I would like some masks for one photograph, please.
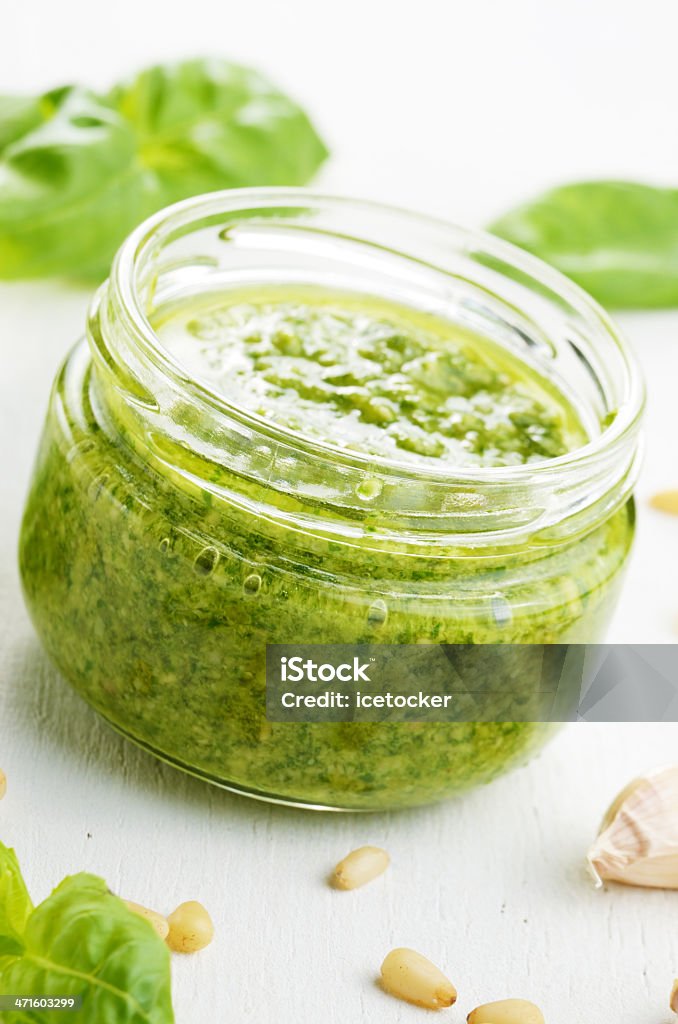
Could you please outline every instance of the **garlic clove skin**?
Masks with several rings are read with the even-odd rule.
[[[598,887],[608,880],[642,887],[678,889],[678,765],[672,765],[635,780],[622,790],[604,817],[598,837],[588,854],[588,863]]]
[[[619,813],[624,803],[632,794],[644,780],[643,776],[635,778],[624,787],[615,798],[607,810],[599,827],[599,835],[608,829]]]

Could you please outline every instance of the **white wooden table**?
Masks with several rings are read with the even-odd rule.
[[[66,283],[0,285],[2,495],[0,502],[0,761],[10,785],[0,809],[0,839],[16,847],[35,898],[43,898],[64,875],[81,869],[100,873],[118,892],[168,912],[181,899],[202,898],[216,922],[216,942],[202,954],[172,961],[178,1024],[392,1024],[424,1020],[425,1012],[394,1001],[374,984],[382,958],[393,945],[412,945],[446,968],[460,990],[459,1005],[443,1017],[458,1023],[475,1003],[512,994],[530,996],[543,1006],[549,1024],[667,1024],[669,986],[678,972],[678,894],[622,889],[594,892],[581,863],[608,800],[633,775],[678,757],[678,725],[583,725],[567,728],[533,765],[461,800],[412,812],[379,816],[319,815],[265,806],[220,792],[162,766],[111,732],[58,678],[43,657],[23,608],[14,561],[19,517],[51,379],[62,356],[81,330],[88,295]],[[0,89],[33,88],[76,77],[103,82],[153,56],[212,50],[219,36],[234,56],[258,63],[308,103],[325,124],[336,155],[321,184],[419,207],[463,222],[481,222],[522,195],[560,178],[606,173],[678,179],[678,133],[675,129],[675,9],[670,0],[646,0],[642,12],[624,0],[574,0],[559,6],[531,0],[481,0],[477,4],[344,0],[334,8],[307,0],[261,0],[240,7],[193,0],[191,19],[130,0],[120,0],[107,11],[105,39],[95,4],[65,0],[60,5],[20,5],[0,40]],[[622,318],[647,372],[650,394],[645,472],[639,488],[639,534],[627,584],[608,639],[638,642],[678,642],[678,522],[647,509],[646,497],[660,487],[678,486],[678,313]],[[327,888],[324,876],[344,853],[365,841],[384,845],[394,857],[390,873],[363,891],[341,895]]]

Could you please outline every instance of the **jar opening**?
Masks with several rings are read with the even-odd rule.
[[[94,347],[136,403],[146,406],[146,432],[163,439],[165,458],[173,445],[283,491],[309,507],[320,501],[355,519],[368,507],[394,526],[476,535],[547,528],[586,511],[595,516],[626,500],[636,475],[638,430],[644,399],[641,373],[623,338],[605,312],[572,283],[536,259],[491,236],[374,203],[320,195],[301,189],[256,189],[217,193],[176,204],[139,226],[119,251],[105,295],[92,312],[101,325]],[[315,285],[389,299],[464,326],[504,348],[548,378],[572,401],[591,440],[557,457],[513,466],[458,466],[448,462],[426,465],[341,448],[278,425],[223,398],[209,383],[191,376],[163,345],[152,325],[164,312],[199,297],[246,285],[272,283]]]

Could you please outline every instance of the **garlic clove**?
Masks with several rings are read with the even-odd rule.
[[[627,799],[643,781],[645,777],[636,777],[624,787],[610,805],[605,814],[599,828],[599,835],[606,830],[612,823],[619,813],[624,803]]]
[[[645,887],[678,889],[678,765],[673,765],[636,779],[622,790],[604,817],[598,837],[588,853],[588,863],[598,886],[608,880]]]

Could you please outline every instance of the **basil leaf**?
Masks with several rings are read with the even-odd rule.
[[[61,273],[103,277],[118,246],[135,225],[165,204],[203,192],[238,186],[304,184],[328,155],[324,146],[303,110],[254,71],[216,59],[188,61],[152,67],[102,97],[76,86],[54,90],[35,100],[12,97],[0,98],[0,278],[16,278]]]
[[[27,920],[33,909],[32,903],[23,879],[15,853],[0,843],[0,973],[12,958],[22,955],[24,948],[23,936]]]
[[[492,232],[551,263],[605,305],[618,308],[658,308],[678,305],[678,190],[621,181],[595,181],[568,185],[554,189],[506,214],[489,226]]]
[[[104,1024],[170,1024],[174,1021],[170,990],[169,950],[148,922],[128,909],[123,902],[109,892],[104,881],[92,875],[80,874],[65,879],[51,895],[33,911],[25,926],[23,955],[0,970],[0,993],[72,997],[83,996],[79,1019]],[[4,1011],[3,1020],[7,1024],[63,1024],[64,1012],[57,1010],[41,1009],[17,1010]]]
[[[218,189],[256,185],[297,185],[306,183],[327,156],[327,151],[304,111],[256,71],[220,59],[195,59],[167,65],[158,65],[141,72],[133,81],[114,88],[107,99],[137,131],[141,163],[154,170],[163,202],[171,202],[187,196]]]
[[[22,96],[0,95],[0,155],[10,143],[31,131],[44,120],[43,109],[39,98]]]
[[[137,160],[135,133],[123,118],[90,92],[74,87],[46,94],[41,100],[46,116],[39,125],[6,146],[0,161],[0,277],[12,278],[66,272],[104,273],[119,241],[151,208],[145,172]]]

